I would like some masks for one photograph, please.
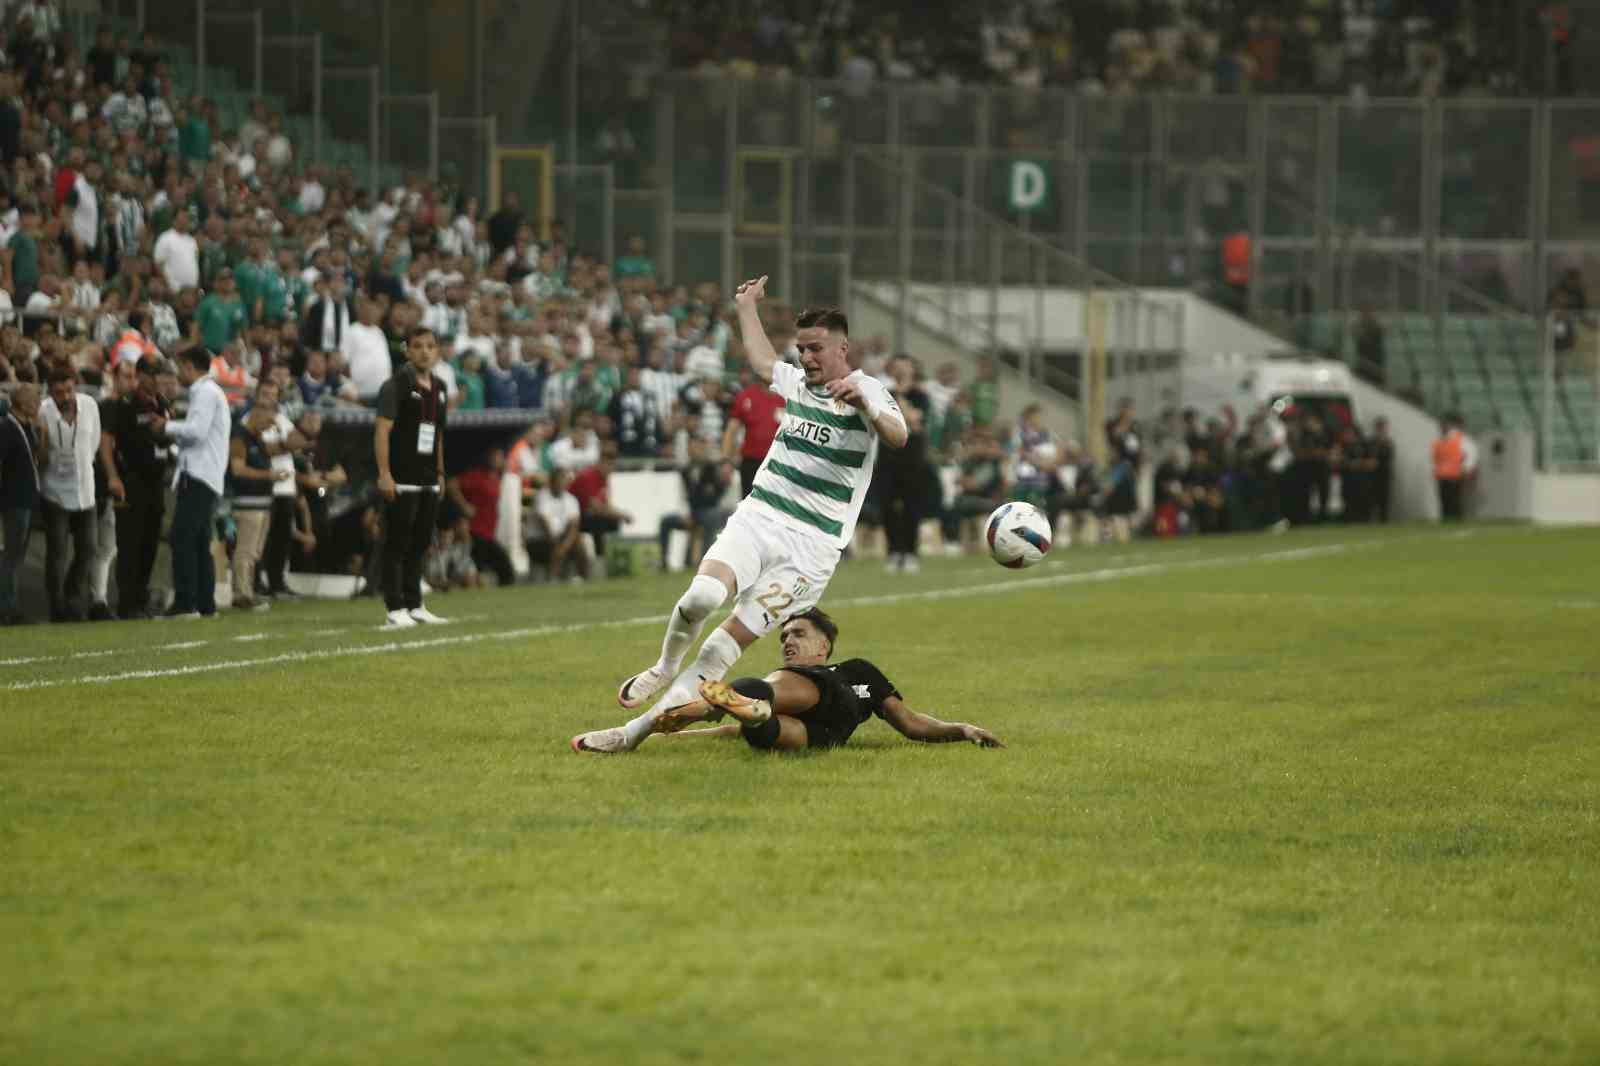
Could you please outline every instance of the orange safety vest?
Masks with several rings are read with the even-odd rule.
[[[1231,234],[1223,239],[1221,247],[1223,264],[1224,280],[1231,285],[1249,285],[1251,270],[1251,245],[1249,235],[1242,232]]]
[[[135,358],[136,363],[147,355],[159,354],[156,346],[136,330],[129,329],[120,335],[112,348],[111,357],[111,365],[113,370],[120,361],[120,353],[125,345],[134,345],[138,347],[140,353]]]
[[[243,366],[231,367],[222,356],[216,356],[211,363],[210,375],[221,387],[230,406],[236,406],[244,403],[248,391],[249,375]]]
[[[1463,475],[1464,459],[1463,436],[1460,430],[1453,430],[1445,436],[1436,440],[1432,448],[1434,475],[1436,480],[1459,481]]]

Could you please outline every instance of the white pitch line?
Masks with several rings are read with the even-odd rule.
[[[5,690],[17,691],[187,676],[228,670],[488,642],[513,640],[646,625],[660,625],[660,614],[617,620],[527,627],[497,632],[483,632],[406,641],[392,641],[319,650],[290,652],[259,658],[230,660],[161,669],[127,671],[111,674],[17,682],[5,686]],[[1294,561],[1342,553],[1358,546],[1379,546],[1386,542],[1376,541],[1358,545],[1339,544],[1176,563],[1150,564],[999,581],[980,586],[969,586],[845,599],[831,602],[836,607],[874,606],[912,601],[953,599],[1030,589],[1112,581],[1130,577],[1153,576],[1180,570],[1201,569],[1267,562]]]
[[[268,639],[271,634],[264,632],[237,635],[231,638],[235,642],[244,643],[255,642]]]

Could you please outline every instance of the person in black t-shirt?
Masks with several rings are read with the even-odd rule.
[[[891,361],[889,370],[894,380],[891,393],[900,404],[908,426],[908,439],[904,448],[880,450],[873,491],[882,513],[887,542],[888,569],[892,572],[915,573],[920,570],[919,545],[921,522],[929,510],[930,484],[938,484],[928,458],[926,426],[932,405],[925,391],[917,382],[918,368],[912,356],[900,354]]]
[[[656,732],[686,737],[743,737],[751,747],[763,750],[791,751],[809,748],[826,749],[845,745],[859,724],[876,715],[909,739],[928,742],[969,741],[982,747],[1004,747],[1000,740],[983,728],[969,724],[945,722],[910,709],[893,683],[871,662],[857,658],[829,665],[839,628],[827,614],[814,607],[785,619],[781,629],[783,667],[762,679],[742,678],[729,683],[713,681],[700,684],[700,700],[666,711],[656,725]],[[726,713],[739,723],[678,733],[692,723],[721,717]],[[591,752],[578,736],[571,743],[576,752]]]
[[[448,415],[445,383],[430,373],[438,358],[435,334],[424,326],[410,332],[406,347],[409,364],[385,382],[379,392],[374,444],[379,473],[378,488],[385,501],[384,540],[381,556],[382,582],[387,612],[385,628],[407,628],[422,623],[437,624],[445,621],[422,606],[421,581],[424,556],[432,541],[444,475],[443,439]]]
[[[118,613],[122,619],[149,618],[149,583],[160,541],[170,443],[153,432],[151,425],[155,420],[172,418],[171,404],[160,393],[157,379],[162,365],[158,357],[146,356],[137,363],[135,388],[104,408],[102,435],[104,445],[109,448],[116,479],[109,484],[110,492],[121,499],[116,520]]]
[[[1390,516],[1390,504],[1393,480],[1395,449],[1394,442],[1389,432],[1389,424],[1387,418],[1378,418],[1373,425],[1373,431],[1366,445],[1372,461],[1369,501],[1372,515],[1377,522],[1388,523]]]

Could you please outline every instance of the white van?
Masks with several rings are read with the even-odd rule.
[[[1181,403],[1209,415],[1225,405],[1232,406],[1242,421],[1263,404],[1280,414],[1291,406],[1300,411],[1317,415],[1325,426],[1337,427],[1351,424],[1357,417],[1355,393],[1349,368],[1336,361],[1291,357],[1266,358],[1262,357],[1220,356],[1209,358],[1188,356],[1182,360]]]

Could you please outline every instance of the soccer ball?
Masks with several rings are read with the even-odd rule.
[[[1024,502],[1007,502],[991,513],[986,526],[986,536],[992,557],[1000,565],[1015,569],[1030,567],[1041,561],[1050,549],[1052,531],[1048,518],[1032,505]]]

